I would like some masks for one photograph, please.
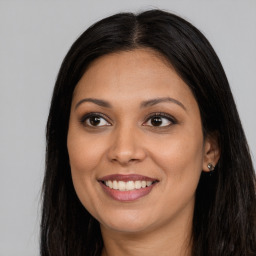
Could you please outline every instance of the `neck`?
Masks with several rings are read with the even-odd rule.
[[[128,256],[126,255],[133,256],[143,255],[152,256],[158,255],[165,256],[191,256],[191,240],[192,220],[181,223],[174,223],[170,228],[170,224],[166,224],[156,230],[155,229],[142,231],[140,232],[129,233],[112,230],[105,227],[101,226],[102,235],[104,243],[104,248],[102,252],[102,256]]]

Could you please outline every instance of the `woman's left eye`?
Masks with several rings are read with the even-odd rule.
[[[160,114],[156,114],[147,119],[147,121],[142,125],[146,125],[156,127],[165,127],[170,126],[170,125],[175,123],[175,122],[172,117]]]

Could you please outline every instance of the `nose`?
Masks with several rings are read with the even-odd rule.
[[[144,160],[146,156],[146,152],[141,134],[135,129],[134,129],[127,127],[119,127],[121,128],[115,130],[112,135],[111,137],[111,141],[110,146],[108,152],[108,159],[112,162],[116,162],[123,166],[128,165],[134,162],[140,162]]]

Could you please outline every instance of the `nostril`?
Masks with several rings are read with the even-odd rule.
[[[131,158],[128,154],[126,155],[122,154],[124,155],[118,155],[112,158],[111,161],[114,162],[118,162],[122,165],[126,165],[133,162],[137,162],[141,160],[138,158]]]

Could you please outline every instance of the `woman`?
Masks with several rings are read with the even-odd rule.
[[[188,22],[172,14],[158,10],[151,10],[140,14],[122,13],[101,20],[82,34],[73,45],[64,60],[55,85],[47,127],[47,143],[46,170],[43,189],[43,210],[41,228],[41,255],[156,255],[202,255],[215,256],[256,255],[255,205],[255,176],[246,140],[226,76],[219,60],[206,38]]]

